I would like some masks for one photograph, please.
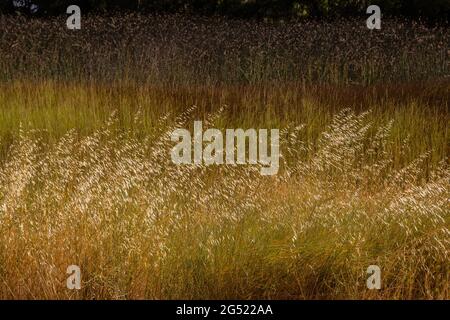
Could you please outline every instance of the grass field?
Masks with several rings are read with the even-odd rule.
[[[449,165],[450,32],[447,28],[389,19],[378,34],[365,29],[365,21],[276,23],[178,16],[154,16],[126,15],[106,17],[87,16],[79,33],[64,30],[64,19],[37,20],[20,17],[0,17],[0,132],[0,299],[321,299],[449,299],[450,206]],[[276,176],[260,176],[258,166],[177,166],[170,161],[170,133],[176,128],[191,128],[194,120],[203,120],[207,126],[217,128],[279,128],[281,133],[281,169]],[[66,289],[66,267],[75,264],[82,270],[82,290]],[[382,290],[367,290],[367,266],[376,264],[381,268]]]

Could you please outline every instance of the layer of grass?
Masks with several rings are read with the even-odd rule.
[[[367,84],[386,82],[420,81],[448,77],[450,73],[448,61],[449,55],[450,31],[444,26],[429,26],[417,21],[383,19],[383,28],[379,30],[367,30],[365,18],[341,19],[334,21],[301,21],[294,23],[274,23],[218,18],[207,18],[178,15],[150,16],[136,14],[97,16],[83,15],[82,29],[75,31],[65,29],[65,16],[49,19],[31,19],[0,16],[0,81],[51,78],[61,81],[92,80],[106,84],[116,81],[133,80],[140,83],[155,84],[187,85],[244,84],[258,84],[270,82],[301,81],[306,83]]]
[[[2,87],[0,95],[3,106],[0,121],[4,149],[1,168],[0,258],[1,298],[75,298],[94,299],[149,298],[284,298],[293,299],[316,298],[449,298],[448,271],[449,228],[448,112],[441,91],[447,84],[422,85],[420,94],[415,86],[392,92],[379,88],[292,87],[253,87],[161,88],[124,85],[115,87],[89,86],[43,82],[38,84],[18,83]],[[195,119],[201,119],[218,128],[251,127],[282,128],[282,171],[275,177],[261,177],[256,167],[211,167],[177,166],[171,163],[169,134],[175,127],[190,127]],[[65,288],[65,267],[78,264],[83,272],[83,289],[75,293]],[[365,269],[373,263],[382,269],[383,289],[377,292],[367,291]],[[359,94],[373,103],[365,104],[358,99]],[[322,93],[322,99],[315,99],[316,93]]]
[[[106,17],[85,17],[81,32],[66,31],[61,20],[29,20],[18,17],[0,17],[0,219],[0,299],[141,299],[202,298],[259,299],[356,298],[373,299],[449,299],[450,208],[449,135],[448,29],[401,21],[384,21],[382,33],[369,32],[362,21],[344,21],[340,24],[305,22],[290,24],[177,16],[126,15]],[[175,166],[170,160],[170,133],[176,128],[190,128],[194,120],[203,120],[206,128],[280,128],[281,134],[282,165],[278,176],[261,177],[258,166]],[[82,271],[82,290],[73,291],[66,289],[66,268],[75,263]],[[367,267],[373,263],[381,267],[382,291],[366,289]]]
[[[0,133],[3,158],[20,128],[27,130],[39,130],[39,137],[48,142],[56,140],[72,129],[81,134],[90,134],[103,125],[113,111],[117,112],[118,121],[117,128],[123,131],[131,130],[137,135],[153,134],[159,123],[159,118],[165,116],[167,124],[192,105],[197,107],[193,118],[203,121],[207,113],[225,109],[217,125],[221,128],[277,128],[303,123],[307,127],[300,137],[306,143],[315,142],[334,114],[346,107],[358,112],[371,111],[371,120],[378,124],[393,120],[393,155],[400,166],[427,151],[431,151],[431,159],[436,163],[447,156],[448,130],[448,106],[450,86],[446,81],[395,85],[361,86],[305,85],[298,83],[290,83],[266,85],[214,86],[158,86],[140,85],[133,82],[120,83],[113,85],[101,85],[94,83],[58,83],[54,81],[16,82],[0,85]],[[406,138],[410,146],[406,155],[398,155]],[[143,119],[139,124],[135,123],[134,114],[139,111]]]

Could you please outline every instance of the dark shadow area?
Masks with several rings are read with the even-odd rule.
[[[281,19],[296,18],[325,18],[359,16],[365,15],[366,8],[373,3],[381,7],[384,16],[420,17],[432,21],[447,21],[450,14],[450,1],[444,0],[380,0],[375,3],[365,0],[346,1],[342,0],[262,0],[254,1],[232,0],[190,0],[186,1],[176,0],[172,1],[166,0],[64,0],[3,0],[0,4],[0,12],[7,12],[12,13],[18,11],[29,15],[46,16],[64,14],[69,5],[79,5],[84,12],[95,12],[132,11],[144,13],[185,13],[207,15],[223,15],[244,18],[252,17]]]

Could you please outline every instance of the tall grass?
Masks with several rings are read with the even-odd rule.
[[[150,298],[154,299],[177,298],[448,298],[449,201],[449,165],[444,160],[432,170],[427,170],[428,152],[398,169],[394,168],[391,147],[392,122],[372,128],[371,113],[356,114],[347,108],[336,114],[314,146],[299,139],[302,126],[283,129],[283,172],[274,177],[262,177],[256,167],[230,167],[178,166],[171,163],[169,153],[171,147],[170,134],[174,128],[187,125],[192,108],[168,124],[160,125],[155,135],[137,138],[132,133],[115,130],[118,119],[114,114],[103,127],[83,138],[71,130],[52,145],[43,145],[29,132],[21,130],[0,170],[1,188],[0,260],[2,284],[1,298],[78,298],[93,299]],[[65,288],[65,267],[75,263],[83,269],[83,289],[75,293]],[[369,264],[379,264],[383,273],[383,290],[371,293],[365,286],[365,270]],[[211,126],[221,115],[206,116]],[[136,113],[135,122],[142,120]]]
[[[42,20],[0,16],[0,56],[0,79],[32,79],[51,78],[60,80],[91,79],[105,83],[128,80],[133,80],[142,83],[189,84],[212,84],[261,83],[275,81],[299,81],[313,83],[330,83],[339,84],[358,83],[369,84],[386,81],[406,81],[431,79],[450,76],[449,54],[450,32],[445,26],[428,26],[419,22],[383,19],[383,29],[372,31],[368,30],[364,19],[343,19],[327,22],[281,22],[275,23],[217,18],[188,17],[181,15],[148,16],[136,14],[126,14],[107,17],[83,15],[82,30],[66,30],[64,17]]]
[[[64,31],[64,19],[30,20],[19,17],[0,17],[0,146],[0,299],[171,299],[175,298],[272,299],[449,299],[450,212],[448,104],[449,98],[448,29],[404,21],[386,20],[380,33],[370,32],[358,21],[343,21],[339,24],[321,22],[277,23],[177,16],[145,16],[135,14],[109,17],[85,16],[81,32]],[[191,128],[193,120],[203,120],[206,128],[280,128],[282,157],[279,175],[262,177],[257,166],[177,166],[170,161],[170,133],[176,128]],[[66,267],[75,264],[82,268],[82,290],[72,291],[66,288]],[[368,290],[366,268],[373,263],[381,267],[382,290]]]

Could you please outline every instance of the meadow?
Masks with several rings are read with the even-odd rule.
[[[64,17],[38,19],[16,16],[0,16],[0,229],[0,299],[444,299],[449,299],[450,206],[449,167],[450,30],[443,26],[433,26],[417,21],[385,19],[381,31],[368,31],[362,18],[331,21],[263,21],[194,16],[122,14],[84,17],[81,31],[66,30]],[[174,165],[170,159],[170,133],[177,128],[191,128],[195,119],[213,128],[279,128],[281,133],[281,171],[275,176],[260,176],[258,166],[232,166]],[[77,264],[82,270],[82,290],[66,289],[66,267]],[[367,266],[376,264],[381,268],[382,290],[367,290]]]

